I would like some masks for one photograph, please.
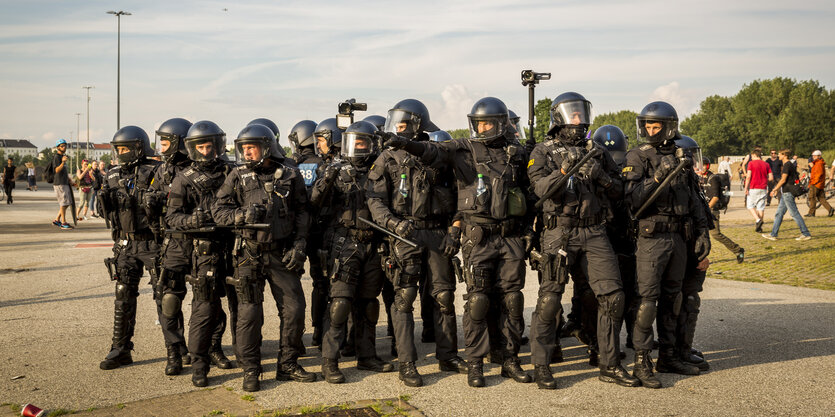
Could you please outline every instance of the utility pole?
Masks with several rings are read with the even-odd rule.
[[[75,113],[77,117],[77,128],[76,132],[80,132],[80,117],[81,113]],[[78,170],[78,161],[76,161],[76,167]]]
[[[83,88],[87,90],[87,98],[86,102],[87,108],[87,113],[86,120],[87,118],[86,137],[87,147],[89,150],[89,143],[90,127],[89,123],[90,119],[89,114],[90,116],[90,109],[89,111],[90,101],[90,89],[95,87],[93,86],[85,86],[81,88]]]
[[[122,15],[131,15],[131,13],[119,10],[121,11],[109,11],[106,13],[115,15],[117,18],[117,130],[120,129],[120,19]]]

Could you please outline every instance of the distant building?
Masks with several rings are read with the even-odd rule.
[[[21,157],[29,155],[36,159],[38,155],[37,147],[27,140],[23,139],[0,139],[0,149],[2,149],[7,157],[17,154]]]
[[[112,149],[110,144],[104,144],[90,143],[87,149],[87,142],[68,142],[67,155],[71,158],[75,157],[77,151],[84,154],[87,159],[94,160],[101,160],[102,156],[107,155],[111,155],[111,151]]]

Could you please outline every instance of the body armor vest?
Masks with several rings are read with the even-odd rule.
[[[589,219],[606,213],[605,209],[608,207],[608,199],[603,194],[604,190],[592,181],[577,174],[567,181],[563,191],[558,193],[543,204],[543,213],[553,215],[583,219]],[[547,166],[550,172],[560,171],[563,158],[567,151],[566,146],[554,139],[546,141],[542,145],[547,153]],[[598,157],[598,162],[604,167],[603,162]]]
[[[293,181],[298,175],[297,171],[279,162],[273,161],[277,168],[273,171],[257,172],[242,165],[235,168],[240,180],[237,188],[238,198],[244,210],[252,204],[259,204],[265,207],[267,212],[264,222],[273,225],[269,232],[243,229],[242,234],[245,238],[263,243],[269,243],[289,237],[294,232],[295,222],[295,213],[304,207],[298,207],[293,194]]]
[[[405,151],[400,150],[387,154],[391,157],[385,159],[386,168],[391,186],[390,207],[393,213],[400,217],[424,220],[431,219],[437,219],[450,216],[455,213],[454,193],[451,182],[454,178],[451,170],[442,170],[437,167],[424,165],[415,157]],[[405,197],[399,190],[404,173],[407,191]]]
[[[525,215],[527,208],[525,195],[519,186],[520,178],[525,168],[525,148],[517,144],[508,144],[500,148],[491,148],[477,141],[467,140],[466,143],[472,156],[477,174],[481,174],[486,190],[479,195],[479,181],[477,177],[471,184],[458,183],[458,211],[468,214],[491,218],[498,221],[504,220],[511,217],[520,217]]]
[[[112,193],[111,197],[115,206],[119,223],[118,229],[126,233],[133,233],[150,232],[150,224],[146,212],[142,207],[143,195],[150,187],[159,164],[156,160],[146,160],[139,163],[133,168],[122,169],[122,167],[113,167],[107,175],[106,182]]]

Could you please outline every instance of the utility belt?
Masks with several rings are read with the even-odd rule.
[[[366,243],[370,242],[373,238],[375,234],[373,230],[367,230],[351,228],[347,228],[347,234],[355,240],[362,243]]]
[[[510,219],[499,221],[492,219],[492,222],[485,222],[486,219],[482,217],[470,216],[466,219],[466,223],[471,226],[478,227],[481,231],[483,238],[498,235],[502,237],[512,237],[521,236],[523,231],[523,227],[521,219]]]
[[[286,246],[284,242],[279,241],[267,242],[259,242],[251,240],[244,239],[244,244],[251,253],[268,252],[273,252],[279,250],[283,250]]]
[[[442,221],[438,220],[424,219],[418,219],[410,217],[406,217],[405,219],[409,220],[413,225],[415,229],[435,229],[445,227],[447,226],[447,222]]]
[[[165,236],[168,238],[181,239],[181,240],[190,239],[190,238],[191,237],[184,233],[178,232],[166,232]]]
[[[556,229],[560,227],[567,228],[588,227],[602,224],[605,220],[605,216],[601,214],[596,215],[588,218],[579,218],[566,216],[546,215],[543,221],[545,228],[551,230]]]
[[[149,231],[144,231],[136,233],[124,232],[120,232],[119,235],[120,239],[124,239],[134,241],[145,241],[154,240],[155,238],[153,233]]]
[[[693,233],[693,224],[689,219],[677,216],[659,215],[652,215],[638,221],[638,228],[639,236],[650,237],[660,233],[683,233],[685,240],[689,240]]]

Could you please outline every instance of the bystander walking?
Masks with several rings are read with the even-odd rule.
[[[3,188],[6,195],[6,200],[7,204],[13,204],[13,197],[12,192],[15,187],[15,171],[17,167],[14,164],[13,158],[9,157],[2,176]]]
[[[59,139],[56,143],[56,153],[53,159],[52,166],[55,172],[53,183],[53,188],[55,192],[59,208],[56,218],[53,222],[54,225],[58,226],[63,230],[69,230],[73,228],[66,220],[66,213],[67,209],[72,203],[72,192],[70,185],[67,162],[70,158],[66,155],[67,141],[63,139]]]
[[[79,221],[84,220],[89,210],[90,201],[92,197],[94,181],[95,181],[92,171],[93,168],[85,158],[82,162],[81,168],[76,171],[76,178],[79,190],[79,202],[76,215]]]
[[[751,160],[747,166],[747,172],[744,187],[746,198],[746,206],[754,218],[755,222],[755,231],[761,233],[762,229],[767,192],[766,190],[768,182],[774,180],[773,175],[769,164],[761,160],[762,152],[760,148],[756,148],[751,155]]]
[[[799,212],[795,203],[795,196],[793,192],[797,186],[796,182],[798,178],[797,168],[794,162],[790,158],[790,150],[787,149],[780,151],[779,156],[783,163],[781,178],[776,184],[774,189],[771,193],[773,197],[780,191],[781,197],[777,209],[771,233],[765,233],[761,236],[770,240],[777,240],[778,233],[784,216],[787,211],[789,212],[800,229],[801,235],[795,240],[802,241],[811,239],[811,235],[804,221],[803,217]]]
[[[822,157],[821,150],[815,150],[812,154],[812,159],[809,163],[810,171],[810,176],[808,198],[809,211],[805,217],[814,217],[818,204],[822,207],[828,210],[828,217],[835,215],[835,209],[833,209],[827,201],[824,188],[826,183],[825,176],[825,162]]]
[[[27,190],[32,191],[38,191],[37,185],[36,176],[36,169],[32,161],[24,163],[27,169]]]
[[[92,172],[94,180],[93,187],[89,203],[91,213],[91,217],[100,217],[97,210],[96,205],[96,201],[98,192],[101,188],[103,183],[104,178],[104,174],[103,170],[104,164],[103,162],[93,161],[91,164],[92,168]]]
[[[779,179],[778,178],[782,170],[782,162],[779,157],[776,149],[772,149],[770,152],[770,157],[765,161],[768,163],[775,178],[773,178],[768,181],[768,185],[766,201],[766,205],[770,206],[771,200],[771,192]],[[779,193],[776,197],[779,198]]]
[[[726,190],[723,185],[723,177],[729,174],[715,174],[710,171],[710,163],[709,159],[705,157],[702,162],[702,171],[698,173],[698,166],[695,167],[697,173],[701,176],[705,195],[714,220],[714,229],[710,230],[710,235],[712,239],[721,243],[729,250],[735,254],[738,263],[744,262],[744,249],[728,237],[721,233],[720,224],[720,214],[722,210],[727,208],[728,198],[724,194]],[[754,160],[749,163],[749,179],[751,170]],[[755,161],[765,163],[758,159]],[[729,177],[726,182],[729,184]]]

